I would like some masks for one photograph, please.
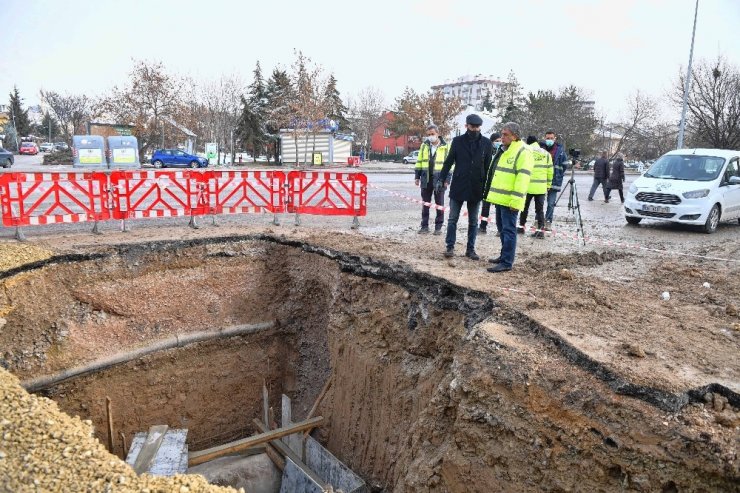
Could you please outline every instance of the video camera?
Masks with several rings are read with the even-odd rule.
[[[579,159],[581,153],[581,149],[574,148],[570,148],[572,149],[569,149],[569,154],[574,160],[578,160],[578,157]]]

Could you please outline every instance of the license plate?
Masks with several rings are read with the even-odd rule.
[[[668,207],[660,206],[656,206],[645,204],[642,205],[642,210],[644,211],[662,213],[670,213],[670,208]]]

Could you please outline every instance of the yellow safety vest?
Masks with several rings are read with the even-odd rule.
[[[531,146],[534,164],[527,193],[533,195],[539,195],[546,194],[552,183],[554,169],[550,153],[540,147],[538,143],[534,142]]]
[[[418,154],[415,169],[420,170],[424,172],[428,172],[431,153],[431,145],[425,142],[421,147]],[[441,171],[449,150],[448,144],[441,144],[437,147],[433,172],[438,173]],[[431,180],[431,177],[427,178]]]
[[[485,200],[494,204],[519,210],[523,210],[526,196],[534,164],[532,150],[520,140],[511,143],[499,159],[488,194]]]

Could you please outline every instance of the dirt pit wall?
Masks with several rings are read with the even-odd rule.
[[[74,262],[57,259],[45,267],[18,273],[6,279],[2,301],[8,323],[0,335],[4,365],[23,378],[60,370],[177,333],[273,320],[277,327],[268,332],[165,352],[45,389],[67,412],[93,418],[99,439],[106,436],[100,399],[115,392],[115,429],[139,431],[152,424],[188,425],[195,448],[251,432],[248,423],[258,415],[262,377],[276,400],[280,391],[292,396],[297,417],[304,416],[328,378],[333,383],[318,412],[329,420],[316,434],[329,449],[379,489],[393,491],[732,491],[737,483],[737,427],[717,425],[709,414],[713,404],[640,386],[627,389],[596,364],[523,315],[498,304],[486,293],[465,289],[401,265],[390,265],[324,248],[268,237],[120,246]],[[723,411],[737,412],[729,398]]]

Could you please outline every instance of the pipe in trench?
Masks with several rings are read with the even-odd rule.
[[[40,377],[24,381],[20,384],[29,392],[36,392],[53,386],[70,379],[103,370],[110,367],[128,362],[159,351],[181,347],[194,343],[250,334],[261,332],[276,327],[276,321],[272,321],[255,324],[231,326],[214,331],[202,331],[178,335],[159,341],[147,346],[94,361],[88,364],[64,370],[55,374]]]

